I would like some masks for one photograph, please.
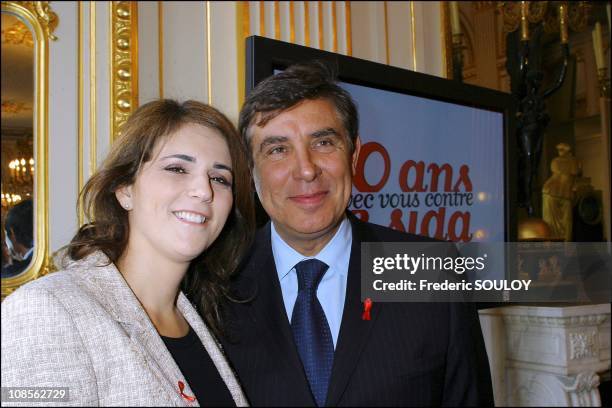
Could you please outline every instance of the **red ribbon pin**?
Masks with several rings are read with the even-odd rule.
[[[366,298],[364,302],[364,311],[362,315],[362,320],[371,320],[371,315],[370,313],[372,305],[372,301],[370,298]]]
[[[188,395],[184,393],[185,385],[182,381],[179,380],[178,382],[178,386],[180,391],[180,395],[186,400],[189,402],[193,402],[197,399],[195,397],[191,396]]]

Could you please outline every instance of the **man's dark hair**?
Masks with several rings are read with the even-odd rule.
[[[30,248],[33,246],[33,206],[31,200],[26,200],[17,204],[8,211],[5,223],[5,228],[8,234],[12,230],[18,243]]]
[[[282,112],[291,108],[305,100],[325,99],[333,104],[343,124],[348,136],[349,150],[353,152],[358,132],[359,125],[358,112],[355,103],[349,93],[336,84],[336,71],[327,63],[320,61],[296,64],[277,74],[267,78],[258,84],[247,97],[239,116],[239,131],[246,145],[250,146],[250,129],[252,125],[262,126]],[[252,154],[248,156],[252,159]]]

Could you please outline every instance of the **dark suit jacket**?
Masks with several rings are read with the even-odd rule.
[[[457,303],[373,303],[370,321],[362,320],[363,305],[360,299],[360,242],[379,242],[415,241],[428,239],[351,219],[353,238],[347,281],[347,292],[328,393],[326,405],[358,406],[438,406],[493,405],[492,389],[488,362],[477,313],[473,305]],[[292,335],[285,309],[271,248],[269,223],[258,232],[250,255],[233,287],[236,296],[244,298],[251,295],[253,300],[243,303],[230,303],[225,307],[227,332],[223,344],[251,404],[258,406],[296,406],[315,405]]]

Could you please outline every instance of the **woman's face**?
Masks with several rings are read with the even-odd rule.
[[[195,124],[188,124],[183,126],[174,134],[158,143],[153,150],[152,159],[144,164],[136,177],[134,184],[117,190],[116,196],[122,206],[128,210],[130,230],[128,248],[143,257],[164,257],[171,261],[189,262],[211,245],[220,233],[232,208],[232,163],[226,140],[215,130]]]

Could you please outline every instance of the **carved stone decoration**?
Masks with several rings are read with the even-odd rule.
[[[600,325],[610,316],[605,314],[591,314],[593,315],[571,316],[562,317],[542,316],[516,315],[506,315],[503,317],[506,324],[529,325],[536,325],[546,327],[560,327],[564,328],[576,326],[595,325]]]
[[[111,141],[119,136],[121,127],[138,104],[138,94],[137,35],[138,29],[137,2],[123,1],[112,1],[111,8],[112,31],[111,36],[112,49],[111,62],[112,80],[111,91],[111,115],[112,127]]]
[[[583,333],[569,333],[570,349],[570,359],[572,360],[581,359],[587,357],[597,357],[597,333],[594,331]]]
[[[511,390],[508,401],[510,405],[523,406],[541,406],[552,405],[551,402],[563,402],[561,401],[556,401],[555,388],[555,382],[548,376],[538,373],[516,373],[512,372],[512,379],[517,382],[512,382],[515,387]]]
[[[568,391],[573,392],[580,392],[589,391],[599,386],[599,377],[596,373],[592,372],[582,372],[576,376],[570,384],[565,384],[564,388]]]
[[[570,402],[570,406],[601,406],[601,400],[598,388],[600,381],[599,376],[594,372],[582,372],[573,377],[560,378],[564,390],[568,395]]]
[[[486,309],[479,311],[485,342],[490,358],[491,369],[496,406],[602,406],[598,388],[599,380],[597,373],[604,373],[610,370],[610,303],[568,306],[514,306]]]

